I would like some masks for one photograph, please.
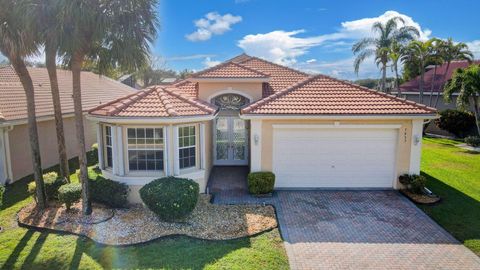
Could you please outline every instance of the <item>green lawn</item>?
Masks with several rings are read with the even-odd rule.
[[[96,245],[93,241],[75,236],[33,231],[18,227],[15,218],[15,213],[31,201],[26,192],[26,182],[21,182],[10,186],[7,190],[3,207],[0,210],[0,226],[4,227],[4,231],[0,235],[0,269],[88,269],[117,268],[130,269],[135,268],[152,269],[288,269],[288,262],[282,241],[277,229],[253,237],[227,241],[207,241],[197,240],[186,237],[173,237],[165,238],[143,245],[120,248]]]
[[[428,177],[428,181],[427,185],[433,192],[437,194],[443,199],[441,203],[435,206],[418,206],[438,223],[464,244],[478,255],[480,255],[480,153],[461,149],[454,145],[459,143],[451,140],[427,138],[423,140],[423,145],[421,169],[423,174]]]

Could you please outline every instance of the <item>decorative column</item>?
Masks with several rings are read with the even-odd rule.
[[[119,154],[117,143],[117,127],[115,126],[110,126],[111,127],[111,131],[112,151],[112,171],[114,175],[119,175],[118,170],[118,158],[117,158]]]
[[[423,122],[423,118],[418,120],[412,120],[411,142],[410,161],[409,173],[412,174],[420,174],[421,153],[422,143]]]
[[[200,143],[200,169],[205,169],[206,157],[205,151],[206,146],[205,125],[205,123],[200,123],[200,135],[199,139]]]
[[[117,130],[116,131],[117,138],[116,142],[117,154],[114,158],[115,159],[114,164],[117,163],[117,173],[120,177],[125,175],[124,156],[124,150],[123,133],[123,129],[120,125],[116,127],[112,127]]]
[[[99,167],[100,169],[104,169],[104,153],[103,134],[103,126],[99,123],[96,124],[97,128],[97,136],[98,154],[98,159]]]
[[[179,159],[179,145],[178,140],[179,142],[178,130],[178,126],[172,126],[173,130],[173,146],[174,144],[173,151],[173,158],[174,158],[173,162],[174,166],[174,170],[173,172],[175,176],[179,175],[180,174]]]
[[[253,172],[261,171],[261,165],[262,157],[261,159],[262,149],[262,121],[260,120],[251,120],[250,124],[251,128],[250,133],[251,154],[251,158],[250,171]]]

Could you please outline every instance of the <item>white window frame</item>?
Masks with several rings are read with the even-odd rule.
[[[190,172],[199,168],[199,150],[198,146],[199,146],[198,142],[199,138],[198,133],[199,132],[198,128],[198,124],[194,123],[196,124],[192,124],[180,125],[176,127],[177,133],[177,135],[175,139],[176,141],[176,153],[177,153],[176,157],[176,161],[178,164],[178,168],[181,174]],[[187,127],[193,127],[194,129],[194,134],[195,138],[194,139],[195,145],[193,146],[195,149],[195,165],[190,167],[181,168],[180,163],[180,150],[188,148],[192,148],[192,146],[186,146],[180,147],[180,138],[186,137],[184,136],[180,137],[180,130],[181,128],[185,128]]]
[[[157,176],[159,175],[163,176],[165,173],[165,169],[168,165],[168,159],[167,154],[168,142],[166,134],[166,126],[138,126],[131,125],[127,126],[124,126],[124,135],[125,139],[124,141],[126,146],[124,150],[125,160],[125,166],[127,174],[131,175],[140,176],[148,176],[153,175]],[[136,149],[130,149],[128,141],[128,129],[162,129],[163,139],[163,149],[155,149],[145,148],[145,150],[163,150],[163,166],[162,170],[131,170],[129,162],[129,150],[138,150]]]
[[[103,164],[104,168],[108,170],[113,170],[114,164],[114,157],[113,153],[114,143],[114,138],[113,134],[114,130],[114,126],[104,124],[102,128],[102,133],[103,147],[102,152],[103,150],[103,158],[104,156]],[[110,148],[112,153],[111,164],[109,165],[108,153],[107,148]],[[107,136],[110,137],[110,145],[108,145],[107,141]],[[107,135],[107,127],[110,131],[110,135]]]

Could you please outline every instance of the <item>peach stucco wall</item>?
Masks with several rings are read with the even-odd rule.
[[[247,96],[251,98],[250,102],[256,101],[262,98],[262,82],[252,82],[248,83],[246,82],[238,83],[230,82],[232,83],[221,82],[223,83],[199,82],[199,98],[205,101],[210,102],[210,98],[215,96],[215,95],[219,94],[223,91],[230,92],[235,92],[242,93]]]
[[[345,124],[371,125],[376,124],[380,125],[384,124],[393,125],[401,125],[398,136],[397,149],[397,163],[396,165],[397,175],[409,172],[411,144],[412,120],[262,120],[262,151],[261,158],[262,156],[261,169],[265,171],[272,171],[273,167],[272,163],[273,157],[272,158],[273,148],[273,124],[332,124],[339,121],[340,125]]]
[[[27,124],[15,125],[9,133],[10,154],[12,171],[14,181],[31,174],[32,172],[32,165]],[[38,121],[38,130],[41,155],[42,167],[47,168],[58,164],[58,155],[56,133],[54,120]],[[64,118],[64,128],[68,158],[72,158],[78,155],[76,149],[77,145],[74,117]],[[86,151],[90,150],[92,145],[96,142],[96,129],[94,123],[84,120],[86,147]]]

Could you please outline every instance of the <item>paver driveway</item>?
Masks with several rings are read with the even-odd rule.
[[[221,175],[220,179],[211,179],[210,187],[215,196],[214,203],[269,203],[275,205],[281,232],[292,269],[480,269],[480,258],[457,241],[412,203],[395,191],[277,191],[272,198],[263,199],[253,198],[246,193],[246,186],[238,183],[230,185],[227,183],[245,172],[234,168],[231,172],[222,171],[214,171],[213,176]],[[216,182],[221,180],[221,184]]]

